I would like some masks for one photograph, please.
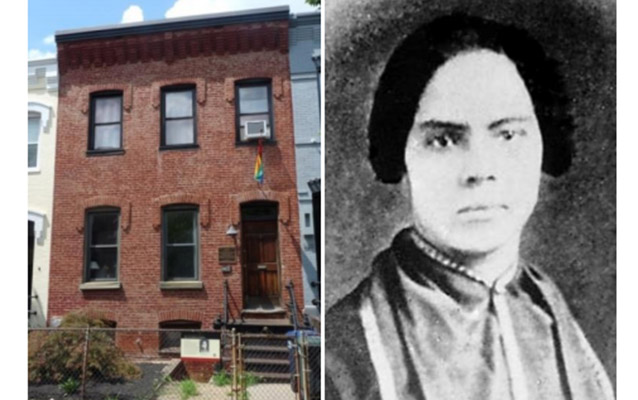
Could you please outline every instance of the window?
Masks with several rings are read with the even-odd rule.
[[[100,152],[119,151],[122,147],[122,92],[103,92],[101,93],[93,94],[91,98],[91,115],[89,141],[89,151]]]
[[[118,278],[118,256],[119,234],[119,224],[120,214],[119,209],[111,208],[103,208],[87,212],[86,223],[86,253],[85,282],[98,281],[116,281]]]
[[[197,321],[181,320],[175,320],[173,321],[168,321],[160,322],[159,326],[160,328],[160,342],[159,344],[160,352],[165,353],[173,353],[180,354],[181,338],[191,330],[201,330],[201,322]]]
[[[28,120],[28,169],[38,169],[38,150],[41,122],[40,114],[30,112]]]
[[[196,206],[183,205],[167,207],[163,211],[163,281],[194,280],[198,280],[198,231],[197,227],[198,215],[198,210]]]
[[[272,121],[271,86],[269,82],[255,82],[249,81],[236,84],[236,97],[238,136],[239,142],[246,142],[261,138],[273,140]]]
[[[161,108],[162,119],[161,148],[190,147],[196,146],[196,109],[195,105],[196,95],[194,86],[181,86],[177,87],[162,88],[162,99]]]

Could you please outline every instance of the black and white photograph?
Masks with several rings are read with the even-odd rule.
[[[325,3],[326,31],[326,159],[325,163],[326,245],[326,399],[614,399],[616,375],[616,7],[613,1],[592,0],[580,1],[331,1]]]

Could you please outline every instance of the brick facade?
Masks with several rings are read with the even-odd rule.
[[[223,281],[229,281],[231,316],[238,318],[243,306],[241,255],[241,234],[234,238],[226,235],[227,226],[240,223],[240,203],[265,199],[279,203],[278,225],[281,301],[282,306],[290,300],[284,285],[292,279],[298,301],[303,298],[293,128],[291,89],[287,44],[288,24],[286,20],[97,39],[58,42],[60,77],[54,199],[49,310],[49,318],[58,317],[77,309],[101,310],[121,328],[158,328],[160,322],[178,319],[197,320],[207,329],[222,312]],[[161,206],[177,203],[190,203],[199,205],[199,274],[203,289],[161,289]],[[120,208],[119,289],[82,290],[85,240],[85,209],[97,206],[115,206]],[[235,81],[248,78],[265,78],[271,80],[275,143],[265,143],[263,151],[265,181],[261,186],[252,178],[257,149],[256,145],[236,145]],[[160,88],[177,83],[196,85],[197,148],[160,150]],[[123,91],[122,132],[123,154],[87,155],[90,107],[89,102],[91,92],[112,89]],[[238,261],[229,273],[223,273],[218,258],[219,247],[237,246]]]

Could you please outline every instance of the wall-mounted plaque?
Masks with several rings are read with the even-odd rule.
[[[222,263],[236,263],[236,251],[235,247],[220,247],[219,250],[219,262]]]
[[[181,358],[192,359],[205,359],[220,360],[220,340],[218,339],[203,337],[197,338],[181,338]]]

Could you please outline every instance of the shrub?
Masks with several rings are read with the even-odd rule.
[[[69,377],[68,379],[63,382],[59,385],[60,389],[66,394],[64,395],[71,395],[75,393],[79,387],[80,386],[80,382],[72,377]]]
[[[225,386],[230,384],[231,382],[231,377],[224,368],[222,370],[214,374],[212,378],[213,383],[217,386]]]
[[[101,320],[90,318],[84,313],[70,313],[63,319],[59,330],[48,332],[32,332],[29,338],[29,381],[34,383],[59,382],[69,376],[81,376],[84,355],[85,337],[85,330],[63,330],[67,328],[105,328],[105,324]],[[138,378],[142,371],[136,366],[126,361],[121,350],[116,347],[112,335],[105,331],[96,330],[90,332],[89,352],[88,350],[86,378],[96,377],[106,380],[117,380]]]
[[[260,382],[260,378],[257,376],[249,372],[245,372],[243,376],[244,382],[245,387],[249,387],[254,385]]]
[[[189,379],[180,382],[181,396],[182,400],[186,400],[190,397],[197,395],[197,390],[195,382]]]

